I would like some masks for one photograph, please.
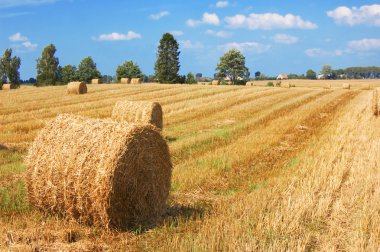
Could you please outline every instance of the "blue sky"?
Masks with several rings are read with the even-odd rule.
[[[154,74],[154,65],[158,43],[163,33],[172,31],[180,45],[181,74],[201,72],[205,76],[212,76],[220,57],[229,49],[239,49],[246,57],[246,64],[252,74],[257,71],[270,75],[276,75],[280,73],[304,73],[310,68],[318,72],[324,64],[330,64],[334,68],[343,68],[351,66],[361,66],[380,65],[380,2],[363,0],[359,1],[323,0],[302,1],[298,0],[239,0],[217,1],[197,0],[179,1],[159,0],[155,1],[87,0],[0,0],[0,52],[12,47],[15,55],[21,57],[22,65],[20,70],[22,79],[36,76],[36,61],[45,46],[51,43],[55,44],[61,67],[68,64],[77,65],[83,57],[92,56],[102,74],[114,75],[117,66],[127,60],[132,60],[138,63],[144,74]]]

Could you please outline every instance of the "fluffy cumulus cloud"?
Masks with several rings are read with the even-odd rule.
[[[349,49],[351,49],[355,51],[367,51],[380,50],[380,39],[369,39],[365,38],[367,39],[356,40],[350,41],[348,44]]]
[[[141,35],[133,31],[128,31],[128,33],[126,34],[119,33],[115,32],[108,34],[102,34],[97,37],[92,38],[95,40],[104,41],[119,41],[136,39],[141,38]]]
[[[319,48],[313,48],[305,50],[305,54],[309,57],[313,58],[320,57],[338,57],[343,55],[347,52],[344,50],[338,50],[340,49],[330,51]]]
[[[227,1],[218,1],[215,6],[218,8],[224,8],[228,6],[229,4],[229,2]]]
[[[350,8],[345,6],[341,6],[331,11],[327,11],[327,15],[335,20],[336,23],[341,24],[345,24],[351,26],[359,25],[363,24],[375,26],[380,27],[380,4],[374,4],[372,5],[364,5],[358,8],[354,7]]]
[[[261,54],[268,51],[271,47],[270,45],[262,44],[255,42],[244,42],[240,43],[236,42],[231,42],[233,43],[229,43],[219,46],[219,48],[225,51],[231,50],[233,49],[238,50],[242,52],[245,51]]]
[[[6,8],[22,6],[29,5],[39,5],[51,3],[57,2],[57,0],[0,0],[0,8]]]
[[[169,15],[171,14],[167,11],[161,11],[161,12],[154,14],[152,14],[148,17],[151,19],[156,21],[161,19],[161,18]]]
[[[16,33],[8,37],[9,41],[14,43],[12,46],[19,52],[25,52],[34,51],[37,49],[38,45],[34,43],[33,43],[25,36],[24,36],[19,32]]]
[[[223,38],[227,38],[232,36],[232,33],[231,32],[223,31],[218,31],[210,30],[210,29],[206,31],[205,34],[212,36]]]
[[[183,41],[179,41],[179,43],[182,48],[189,49],[196,49],[203,48],[203,44],[199,42],[193,42],[189,40],[181,40]]]
[[[229,28],[235,28],[233,29],[242,28],[246,28],[250,30],[256,30],[260,29],[264,30],[281,29],[316,29],[318,26],[310,21],[303,20],[300,16],[296,16],[292,14],[281,15],[276,13],[271,13],[257,14],[253,13],[247,16],[239,14],[234,16],[226,17],[225,20]]]
[[[214,25],[216,26],[220,24],[220,20],[218,16],[214,13],[211,13],[205,12],[203,15],[201,20],[195,20],[191,19],[187,20],[186,24],[190,27],[193,27],[197,26],[201,24],[205,24]]]
[[[294,44],[298,42],[300,38],[286,34],[276,34],[276,35],[272,37],[272,38],[275,43],[284,44]]]
[[[182,31],[178,30],[175,30],[168,32],[175,36],[181,36],[185,33]]]

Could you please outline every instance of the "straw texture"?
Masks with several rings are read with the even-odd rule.
[[[120,83],[123,84],[129,84],[130,83],[130,79],[128,78],[121,78]]]
[[[149,225],[153,223],[162,215],[166,208],[166,202],[170,188],[172,166],[168,147],[162,136],[150,125],[120,123],[109,120],[99,120],[64,114],[59,116],[48,124],[39,134],[32,145],[26,158],[27,170],[27,184],[29,200],[32,205],[45,212],[57,214],[75,219],[81,223],[109,228],[125,228],[138,225]]]
[[[67,93],[70,94],[83,94],[87,93],[87,85],[83,82],[69,82],[67,86]]]
[[[118,101],[115,105],[112,112],[112,119],[120,122],[125,121],[131,123],[136,123],[151,124],[159,129],[163,129],[163,115],[161,106],[158,102],[136,101]]]

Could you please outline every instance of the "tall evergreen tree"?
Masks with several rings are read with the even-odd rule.
[[[179,49],[179,45],[171,33],[165,33],[161,39],[158,47],[157,58],[155,65],[155,71],[156,77],[160,83],[176,83],[178,80],[178,73],[180,68],[179,57],[180,53]]]
[[[90,56],[83,59],[82,60],[78,66],[78,73],[77,71],[78,79],[81,81],[83,81],[87,83],[90,83],[92,79],[97,78],[101,78],[101,74],[97,69],[96,64]]]
[[[58,78],[58,70],[59,60],[58,58],[54,56],[56,51],[55,45],[51,44],[50,44],[43,49],[41,57],[37,59],[37,86],[54,85],[55,85]]]

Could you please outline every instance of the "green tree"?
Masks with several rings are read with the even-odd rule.
[[[116,74],[117,81],[120,82],[120,79],[123,78],[142,78],[143,76],[143,74],[140,69],[138,65],[132,61],[127,61],[117,67]]]
[[[59,60],[58,58],[54,56],[56,51],[56,47],[52,44],[50,44],[43,49],[41,57],[37,59],[37,86],[54,85],[55,85],[58,78],[58,70]]]
[[[249,73],[248,69],[245,65],[245,57],[237,50],[231,50],[226,53],[220,58],[220,61],[216,68],[217,72],[218,71],[216,75],[218,78],[222,78],[229,77],[232,82],[232,84],[236,84],[238,80],[238,79],[242,78],[243,79],[248,79],[249,77]]]
[[[20,76],[19,69],[21,64],[21,60],[20,58],[15,56],[11,60],[9,67],[8,77],[12,88],[19,88],[20,86]]]
[[[189,72],[187,75],[186,79],[186,83],[189,84],[196,84],[197,82],[193,73]]]
[[[78,79],[87,83],[90,83],[92,79],[101,77],[101,73],[98,71],[95,63],[91,57],[90,56],[83,59],[82,60],[78,66]]]
[[[179,57],[180,53],[179,49],[179,45],[171,33],[165,33],[161,39],[158,48],[157,57],[155,65],[155,74],[157,78],[160,83],[177,83],[179,78],[178,73],[180,68]]]
[[[327,75],[331,75],[332,73],[332,69],[331,65],[325,64],[327,65],[324,65],[320,72],[322,74]]]
[[[306,75],[306,79],[315,79],[317,78],[316,73],[316,72],[311,69],[309,69],[308,71],[307,69]]]
[[[63,67],[61,71],[61,78],[62,82],[66,84],[67,83],[78,80],[77,70],[76,66],[72,65],[67,65]]]

